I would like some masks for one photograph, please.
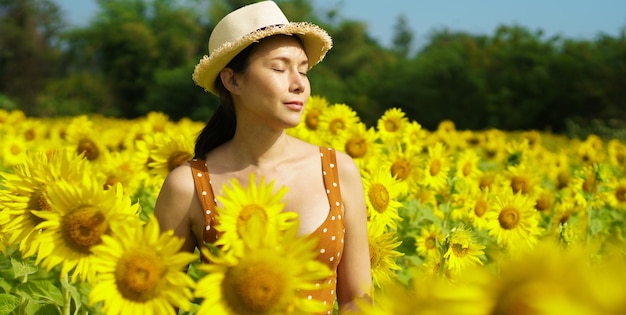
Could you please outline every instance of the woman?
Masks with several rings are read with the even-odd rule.
[[[289,22],[275,3],[270,0],[243,7],[229,14],[217,24],[209,40],[210,55],[204,57],[196,67],[193,80],[207,91],[219,96],[221,104],[196,140],[195,160],[172,171],[165,181],[155,207],[155,213],[163,230],[173,229],[175,233],[185,239],[184,250],[192,252],[204,242],[213,242],[218,236],[212,227],[214,222],[215,196],[221,193],[220,188],[235,178],[241,183],[246,183],[251,172],[274,182],[276,186],[288,186],[289,190],[284,199],[285,211],[298,212],[300,219],[299,234],[320,237],[318,249],[326,247],[333,250],[322,249],[317,259],[329,265],[335,273],[331,287],[313,298],[332,304],[337,297],[340,311],[355,310],[355,300],[368,296],[371,289],[370,259],[367,240],[366,207],[359,169],[349,156],[329,148],[321,148],[286,135],[285,129],[294,127],[300,122],[304,107],[310,95],[310,86],[306,73],[313,66],[321,61],[333,43],[325,31],[313,24]],[[207,193],[201,195],[199,186],[204,186]]]

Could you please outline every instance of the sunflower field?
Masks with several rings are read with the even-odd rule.
[[[373,303],[361,302],[357,314],[626,314],[625,214],[626,210],[626,143],[593,136],[581,140],[540,131],[457,130],[453,121],[442,121],[436,130],[427,130],[396,107],[389,109],[369,128],[350,106],[315,96],[308,102],[301,124],[287,133],[317,145],[333,147],[350,155],[361,169],[368,211],[368,234],[374,286]],[[299,292],[314,289],[313,283],[328,276],[330,270],[315,260],[314,242],[297,235],[289,213],[282,210],[283,188],[275,189],[267,182],[234,183],[222,199],[224,220],[237,220],[235,208],[246,206],[245,201],[262,200],[254,205],[267,211],[268,220],[249,219],[233,235],[223,237],[221,247],[207,246],[195,254],[179,252],[183,242],[170,231],[160,232],[153,210],[161,185],[170,171],[192,159],[194,139],[205,123],[185,119],[174,121],[157,111],[133,120],[91,115],[50,118],[28,117],[20,110],[0,111],[0,314],[224,314],[288,314],[337,313],[332,307],[303,298]],[[199,257],[211,257],[212,264],[205,264]]]

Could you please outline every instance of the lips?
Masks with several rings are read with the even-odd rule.
[[[304,103],[299,101],[291,101],[293,102],[288,102],[284,104],[290,109],[296,111],[301,111],[304,105]]]

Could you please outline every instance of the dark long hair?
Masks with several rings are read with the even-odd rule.
[[[207,153],[219,146],[232,139],[235,133],[237,122],[232,97],[230,93],[225,87],[219,75],[215,82],[215,86],[220,98],[220,104],[213,114],[208,122],[198,136],[196,140],[194,151],[195,158],[204,159]],[[247,70],[249,63],[249,58],[259,42],[254,42],[238,54],[227,64],[226,68],[230,68],[237,74],[242,74]]]

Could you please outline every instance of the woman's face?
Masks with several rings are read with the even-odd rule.
[[[310,84],[307,76],[308,66],[308,60],[305,52],[299,40],[292,36],[274,36],[261,41],[250,56],[247,70],[240,74],[235,74],[235,87],[231,92],[235,105],[238,121],[252,122],[257,121],[269,125],[273,128],[287,128],[296,126],[300,121],[305,105],[310,95]]]

